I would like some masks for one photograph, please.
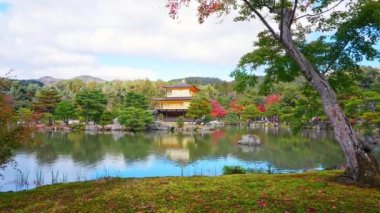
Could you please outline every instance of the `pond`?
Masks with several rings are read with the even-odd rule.
[[[97,134],[74,132],[67,133],[59,132],[48,132],[36,134],[36,138],[39,143],[32,145],[26,145],[17,150],[13,156],[14,164],[8,165],[0,172],[3,176],[0,180],[0,191],[15,191],[34,188],[37,186],[55,183],[90,180],[103,177],[145,177],[168,176],[221,175],[224,165],[241,166],[259,172],[283,173],[300,172],[310,169],[320,170],[344,162],[344,157],[339,145],[335,142],[331,131],[305,131],[297,135],[292,135],[288,129],[260,129],[238,128],[227,128],[211,132],[183,133],[151,132],[137,133],[136,134],[123,132]],[[236,143],[246,134],[253,134],[259,136],[262,144],[250,147],[240,146]],[[380,160],[380,151],[375,151],[376,158]]]

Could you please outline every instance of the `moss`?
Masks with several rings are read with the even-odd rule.
[[[38,212],[42,211],[75,212],[112,211],[129,212],[166,212],[170,211],[179,212],[219,212],[223,211],[234,212],[313,212],[317,211],[352,212],[375,212],[380,210],[380,188],[361,188],[356,186],[342,185],[335,181],[337,176],[341,174],[341,171],[328,171],[315,173],[277,175],[257,174],[233,175],[216,177],[156,178],[132,179],[122,179],[118,178],[85,182],[54,185],[41,187],[33,190],[14,193],[0,193],[0,212],[16,211],[21,212]]]

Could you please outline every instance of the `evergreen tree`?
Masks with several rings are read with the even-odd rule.
[[[210,114],[211,110],[211,106],[209,102],[201,98],[197,98],[192,100],[188,109],[186,116],[191,118],[195,120],[201,118]]]
[[[57,90],[53,88],[44,88],[36,93],[36,97],[37,99],[35,103],[34,104],[34,110],[43,114],[48,118],[48,124],[51,125],[53,120],[53,114],[55,109],[61,98]]]
[[[55,117],[58,119],[62,119],[62,120],[67,126],[69,123],[69,119],[76,117],[75,116],[75,109],[72,103],[68,101],[64,100],[63,99],[57,106],[55,110]]]
[[[125,107],[133,107],[143,109],[148,109],[149,105],[147,98],[144,95],[133,92],[128,92],[125,97]]]
[[[91,121],[97,123],[100,119],[106,107],[107,101],[107,100],[104,94],[99,90],[92,90],[84,89],[79,92],[75,98],[75,102],[77,103],[80,108],[80,111],[81,115],[85,117],[85,121],[87,125]]]
[[[132,107],[127,107],[121,111],[118,118],[120,124],[124,125],[128,128],[134,131],[140,131],[146,128],[149,124],[153,122],[153,118],[152,114],[148,111],[140,108]]]

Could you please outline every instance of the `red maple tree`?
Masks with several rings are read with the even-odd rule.
[[[235,112],[236,114],[240,115],[244,108],[243,106],[238,104],[236,100],[234,100],[230,102],[230,107],[231,111]]]
[[[268,95],[266,98],[266,106],[270,106],[270,105],[278,103],[280,100],[280,96],[275,94],[271,94],[273,95]]]
[[[228,113],[227,110],[224,109],[219,102],[214,100],[215,101],[211,101],[212,110],[210,114],[211,114],[212,117],[217,118],[221,118],[223,117]]]
[[[257,107],[258,111],[262,113],[267,111],[266,110],[266,109],[264,105],[265,104],[259,103],[258,102]]]

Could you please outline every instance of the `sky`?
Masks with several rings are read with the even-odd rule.
[[[252,44],[257,38],[257,33],[263,30],[264,26],[257,21],[234,23],[231,15],[220,19],[211,16],[202,26],[197,22],[196,9],[192,7],[181,10],[179,19],[174,20],[170,18],[165,7],[166,0],[67,0],[63,1],[55,0],[0,0],[0,77],[13,68],[12,77],[20,79],[36,79],[43,76],[50,76],[67,79],[80,75],[89,75],[107,80],[112,80],[116,79],[125,80],[148,78],[152,80],[162,79],[167,80],[192,76],[217,77],[226,80],[232,80],[228,75],[233,71],[241,56],[253,49]],[[379,62],[365,62],[369,65],[379,66]],[[263,75],[262,70],[255,73]]]

